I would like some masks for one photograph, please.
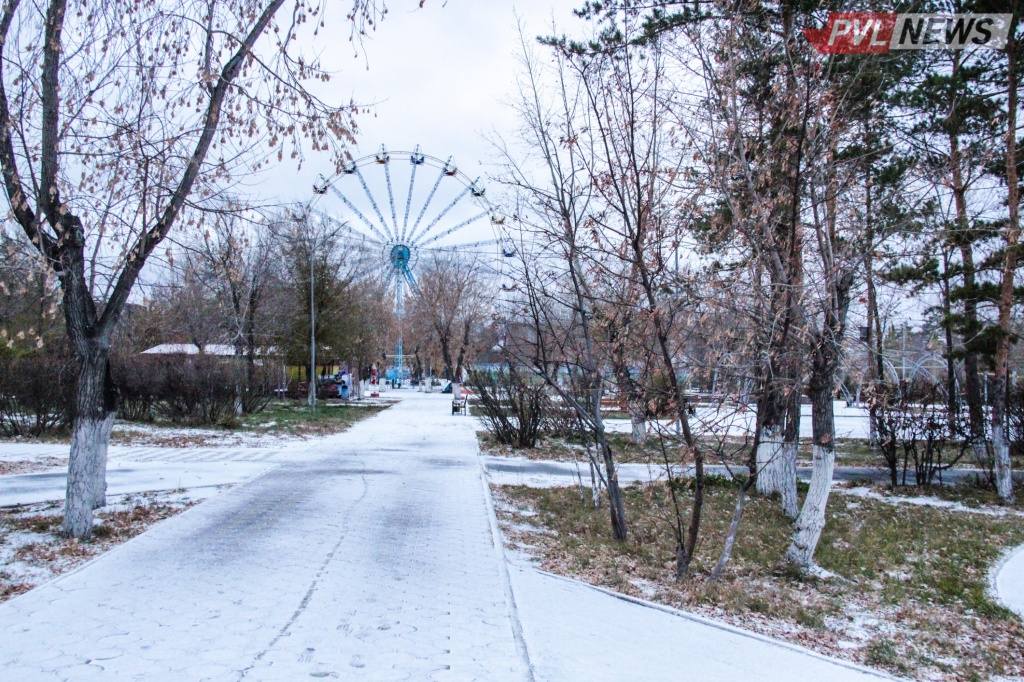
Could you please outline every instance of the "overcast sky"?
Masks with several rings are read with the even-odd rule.
[[[356,102],[372,105],[370,112],[359,117],[358,147],[352,153],[357,156],[375,152],[382,143],[393,149],[411,149],[418,143],[425,152],[444,158],[453,154],[460,168],[473,177],[486,174],[496,155],[485,137],[494,133],[515,135],[516,119],[508,104],[514,92],[520,49],[516,28],[517,14],[530,38],[549,32],[553,18],[563,31],[578,32],[583,24],[571,14],[581,0],[429,0],[418,10],[418,0],[390,0],[388,16],[365,41],[365,57],[355,58],[345,33],[338,42],[337,54],[326,54],[324,62],[341,68],[332,81],[336,103]],[[331,171],[327,157],[311,156],[299,173],[290,163],[282,164],[260,179],[261,192],[273,193],[283,199],[308,200],[318,173]]]

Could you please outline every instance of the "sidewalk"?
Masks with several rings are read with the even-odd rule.
[[[70,679],[139,680],[293,680],[325,677],[343,679],[523,679],[527,675],[507,601],[504,565],[494,545],[472,428],[448,414],[446,399],[410,393],[403,402],[361,423],[330,443],[329,453],[308,463],[284,464],[259,478],[165,522],[79,570],[0,605],[0,678],[26,680]]]
[[[447,680],[728,680],[871,679],[868,673],[784,644],[683,615],[629,602],[504,559],[477,454],[474,420],[449,414],[448,397],[409,391],[402,402],[343,433],[314,443],[304,461],[283,463],[267,473],[167,521],[74,572],[0,605],[0,678],[16,680],[297,680],[302,679]]]

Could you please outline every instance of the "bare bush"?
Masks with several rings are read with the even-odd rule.
[[[908,485],[908,472],[912,470],[914,477],[911,483],[921,486],[931,486],[941,478],[942,473],[959,462],[967,452],[969,427],[963,415],[957,414],[950,418],[947,405],[937,386],[916,384],[898,387],[891,384],[877,387],[871,395],[876,430],[880,450],[890,473],[890,482],[893,488]]]
[[[495,373],[475,370],[470,372],[469,383],[479,397],[479,405],[486,429],[500,443],[517,448],[530,448],[535,446],[544,424],[546,407],[550,404],[545,385],[534,381],[530,381],[530,377],[519,372],[511,362],[502,370]]]
[[[72,417],[72,399],[74,388],[74,368],[69,357],[58,356],[0,357],[0,435],[11,437],[36,437],[66,429]]]
[[[263,408],[272,395],[273,382],[269,372],[260,367],[257,372],[249,372],[242,363],[233,358],[195,356],[182,358],[142,358],[124,359],[114,365],[115,381],[121,392],[120,417],[133,420],[160,420],[193,425],[234,425],[240,407],[247,413],[257,412]]]

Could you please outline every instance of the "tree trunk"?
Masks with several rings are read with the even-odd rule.
[[[756,489],[759,494],[767,496],[779,494],[784,513],[794,519],[797,514],[796,481],[796,455],[798,444],[793,438],[793,430],[789,423],[792,419],[792,398],[784,398],[782,389],[778,386],[766,386],[758,406],[759,413],[757,423],[761,425],[756,452]],[[799,409],[799,401],[797,397],[795,409]]]
[[[810,572],[814,566],[813,557],[823,529],[835,462],[834,437],[834,419],[830,377],[819,377],[812,379],[813,386],[811,390],[813,442],[812,447],[813,460],[811,480],[808,492],[796,521],[791,543],[786,553],[787,560],[803,572]]]
[[[711,574],[711,580],[716,581],[720,578],[726,566],[731,559],[733,549],[745,506],[748,489],[748,484],[745,483],[741,488],[738,494],[722,552]]]
[[[767,423],[761,427],[756,455],[757,477],[756,488],[758,493],[766,496],[781,492],[781,477],[779,472],[780,468],[781,452],[783,446],[782,437],[782,430],[780,425]]]
[[[634,444],[642,445],[646,442],[647,434],[646,413],[644,407],[631,399],[628,404],[631,423],[631,439]]]
[[[865,241],[864,264],[867,299],[866,322],[867,332],[865,337],[868,382],[872,389],[877,389],[884,378],[884,371],[881,354],[881,325],[878,316],[877,294],[875,286],[874,257],[875,239],[871,168],[865,175]],[[878,451],[877,409],[875,400],[871,400],[869,411],[869,443],[873,450]],[[867,138],[869,133],[866,129],[865,133]]]
[[[647,435],[646,424],[646,412],[642,387],[636,386],[630,375],[623,349],[623,341],[616,339],[615,347],[611,355],[611,359],[616,380],[620,407],[626,409],[630,416],[631,426],[631,441],[635,444],[645,444]]]
[[[85,539],[92,535],[93,510],[106,505],[106,465],[108,445],[116,407],[116,392],[110,374],[108,349],[94,347],[89,354],[80,358],[76,390],[75,407],[64,513],[63,531],[68,536]]]
[[[623,497],[619,482],[613,455],[604,433],[600,434],[601,441],[600,445],[605,468],[609,505],[610,518],[614,538],[621,541],[626,539],[627,533],[626,516]]]
[[[1011,321],[1014,293],[1014,279],[1017,262],[1017,251],[1020,234],[1019,217],[1019,194],[1016,147],[1017,143],[1016,129],[1018,93],[1017,63],[1016,17],[1011,22],[1006,49],[1007,55],[1008,83],[1006,150],[1006,169],[1008,220],[1006,229],[998,306],[998,333],[995,360],[995,374],[992,391],[991,420],[992,442],[995,464],[997,492],[1002,500],[1010,503],[1013,499],[1012,475],[1008,435],[1006,431],[1006,397],[1009,380],[1009,349],[1012,334]]]
[[[949,134],[950,155],[949,160],[955,211],[956,230],[954,238],[962,258],[964,338],[964,387],[968,413],[971,445],[976,459],[980,462],[988,462],[988,455],[984,448],[985,434],[983,406],[978,355],[972,344],[981,330],[978,314],[978,289],[967,205],[966,188],[962,174],[956,119],[951,113],[951,130]],[[984,467],[991,470],[991,462]],[[954,66],[954,73],[958,66],[957,61]]]
[[[796,519],[799,509],[799,504],[797,492],[797,459],[799,447],[799,443],[801,408],[799,381],[795,381],[787,406],[787,415],[786,426],[783,436],[780,465],[781,501],[783,511],[790,519]]]

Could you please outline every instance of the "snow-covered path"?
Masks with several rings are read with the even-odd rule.
[[[772,682],[815,680],[845,682],[892,679],[885,675],[810,652],[804,649],[671,609],[644,604],[572,581],[545,574],[515,561],[510,572],[536,679],[553,681],[582,680],[589,682],[616,682],[621,680],[726,682],[743,681]]]
[[[266,472],[275,465],[262,462],[243,461],[181,462],[136,462],[112,463],[107,472],[107,491],[109,495],[207,487],[238,483]],[[0,507],[63,500],[65,494],[67,473],[65,467],[47,472],[0,476]]]
[[[16,680],[74,679],[139,680],[293,680],[323,677],[341,679],[524,679],[528,668],[516,635],[519,627],[508,602],[505,563],[496,548],[470,421],[449,416],[445,399],[410,392],[403,402],[318,445],[324,456],[309,462],[282,465],[263,476],[161,524],[79,570],[0,605],[0,678]]]
[[[994,568],[991,577],[993,591],[998,601],[1024,619],[1024,545],[1020,545],[1008,552]]]
[[[0,680],[164,680],[433,679],[470,680],[869,679],[870,674],[777,642],[619,599],[577,583],[539,573],[526,563],[505,563],[477,452],[474,420],[448,415],[448,397],[408,391],[399,404],[336,436],[316,441],[299,461],[288,460],[261,476],[165,522],[72,573],[0,605]]]

